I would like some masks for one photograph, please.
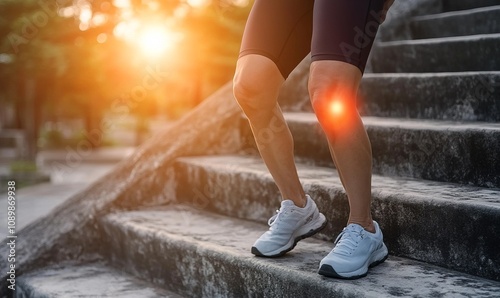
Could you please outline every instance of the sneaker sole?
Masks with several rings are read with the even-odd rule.
[[[367,270],[363,273],[359,275],[349,276],[343,276],[338,274],[331,265],[325,264],[322,265],[319,270],[318,273],[326,277],[330,277],[348,280],[352,280],[361,278],[367,276],[368,270],[370,268],[372,268],[384,262],[388,257],[388,253],[386,253],[384,257],[369,264]],[[386,247],[385,250],[387,250]],[[385,248],[385,243],[384,246]]]
[[[326,227],[327,221],[323,214],[320,213],[322,217],[324,220],[322,224],[319,228],[310,230],[310,231],[305,234],[302,235],[295,238],[291,246],[282,250],[275,254],[269,255],[262,254],[257,248],[253,246],[251,249],[251,253],[259,257],[276,258],[284,255],[295,247],[300,240],[310,237],[314,235]]]

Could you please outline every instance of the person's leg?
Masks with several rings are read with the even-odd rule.
[[[384,9],[384,0],[366,0],[360,1],[338,0],[334,1],[326,0],[316,0],[313,17],[312,60],[309,82],[310,95],[314,110],[327,137],[332,155],[348,197],[350,208],[348,224],[357,223],[370,232],[374,232],[374,226],[370,211],[371,207],[371,176],[372,172],[371,147],[367,134],[357,110],[356,103],[357,92],[373,41],[377,32]]]
[[[371,195],[372,155],[370,142],[356,107],[356,100],[357,92],[362,75],[358,67],[339,61],[314,61],[311,66],[309,82],[309,87],[312,104],[321,125],[327,137],[333,158],[349,199],[350,211],[348,224],[355,223],[360,225],[370,232],[375,232],[371,215]]]
[[[360,1],[340,0],[316,0],[314,12],[314,26],[312,46],[312,62],[309,81],[309,91],[313,107],[319,121],[327,137],[331,153],[348,197],[350,211],[347,226],[337,238],[333,249],[320,263],[319,273],[326,276],[352,279],[366,276],[369,267],[383,262],[387,256],[387,248],[383,242],[383,235],[378,225],[371,217],[371,192],[372,160],[371,145],[356,106],[356,98],[363,71],[381,18],[380,13],[383,8],[384,0],[364,0]]]
[[[280,256],[293,249],[299,240],[314,235],[326,225],[326,219],[320,212],[311,197],[305,194],[298,177],[294,159],[293,139],[277,101],[278,94],[284,80],[300,61],[306,56],[310,49],[313,0],[256,0],[249,17],[243,38],[241,50],[234,80],[234,95],[248,119],[260,153],[282,195],[281,209],[268,221],[270,228],[252,246],[252,253],[258,256],[275,257]]]
[[[307,54],[310,50],[310,43],[312,31],[312,24],[313,0],[255,0],[245,28],[234,80],[234,93],[237,100],[248,119],[261,156],[273,177],[281,193],[283,200],[292,200],[298,207],[302,207],[306,204],[305,194],[298,177],[293,155],[293,139],[277,101],[278,95],[285,78]]]
[[[269,220],[270,229],[259,238],[252,247],[252,253],[258,256],[273,257],[281,256],[294,248],[298,241],[316,233],[326,225],[326,219],[319,211],[313,200],[305,194],[298,176],[294,159],[293,141],[292,136],[277,102],[277,97],[284,79],[277,66],[269,58],[259,55],[252,54],[241,57],[238,61],[237,68],[234,80],[234,95],[248,119],[260,153],[282,195],[281,207],[277,214]]]
[[[293,139],[280,108],[277,103],[277,98],[284,79],[276,65],[269,58],[255,54],[243,56],[238,60],[234,82],[234,93],[237,100],[248,119],[259,151],[275,182],[279,189],[283,199],[292,200],[296,206],[303,207],[306,203],[304,190],[299,180],[294,160]]]

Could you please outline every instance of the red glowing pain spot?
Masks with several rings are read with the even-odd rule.
[[[339,100],[334,100],[330,103],[329,108],[330,113],[336,116],[343,114],[344,110],[344,106],[342,102]]]

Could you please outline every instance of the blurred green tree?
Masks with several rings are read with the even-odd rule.
[[[237,56],[242,32],[251,3],[243,0],[170,0],[166,1],[146,0],[92,0],[0,0],[0,104],[14,107],[15,117],[7,126],[27,130],[30,141],[30,158],[34,157],[40,127],[46,121],[59,122],[68,119],[82,119],[88,139],[94,147],[99,146],[103,136],[95,137],[96,132],[101,134],[113,124],[104,125],[102,119],[108,113],[137,115],[138,125],[143,126],[145,120],[158,113],[174,118],[196,105],[232,77]],[[172,44],[170,49],[156,55],[147,56],[140,48],[145,27],[154,25],[166,28],[168,33],[179,38],[168,40]],[[157,47],[154,41],[149,47]]]

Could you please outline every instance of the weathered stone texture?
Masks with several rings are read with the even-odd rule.
[[[168,285],[187,297],[386,297],[393,295],[424,296],[449,295],[483,297],[492,297],[500,288],[498,283],[470,276],[463,276],[451,271],[430,265],[392,256],[384,264],[372,269],[369,276],[361,280],[339,282],[335,279],[323,278],[316,273],[319,261],[331,248],[331,244],[320,240],[310,239],[300,242],[288,257],[272,259],[254,257],[247,251],[266,226],[259,224],[184,207],[178,206],[112,214],[101,219],[109,236],[114,238],[114,242],[109,246],[110,257],[118,266],[136,275],[152,280],[159,285]],[[151,255],[157,256],[154,260]]]
[[[168,203],[172,198],[165,196],[165,186],[171,178],[167,169],[180,156],[221,153],[234,151],[241,147],[238,128],[234,124],[241,116],[240,110],[233,97],[231,83],[227,85],[199,106],[196,110],[155,136],[138,149],[132,157],[117,165],[114,171],[82,192],[76,195],[60,206],[48,216],[29,225],[18,233],[16,266],[20,269],[19,274],[44,266],[49,262],[67,259],[76,259],[87,252],[99,251],[101,247],[99,228],[96,220],[105,214],[117,210],[127,209],[150,204]],[[0,285],[5,290],[6,272],[2,271]],[[8,246],[0,246],[0,255],[8,255]],[[0,268],[7,268],[7,258],[0,258]]]

